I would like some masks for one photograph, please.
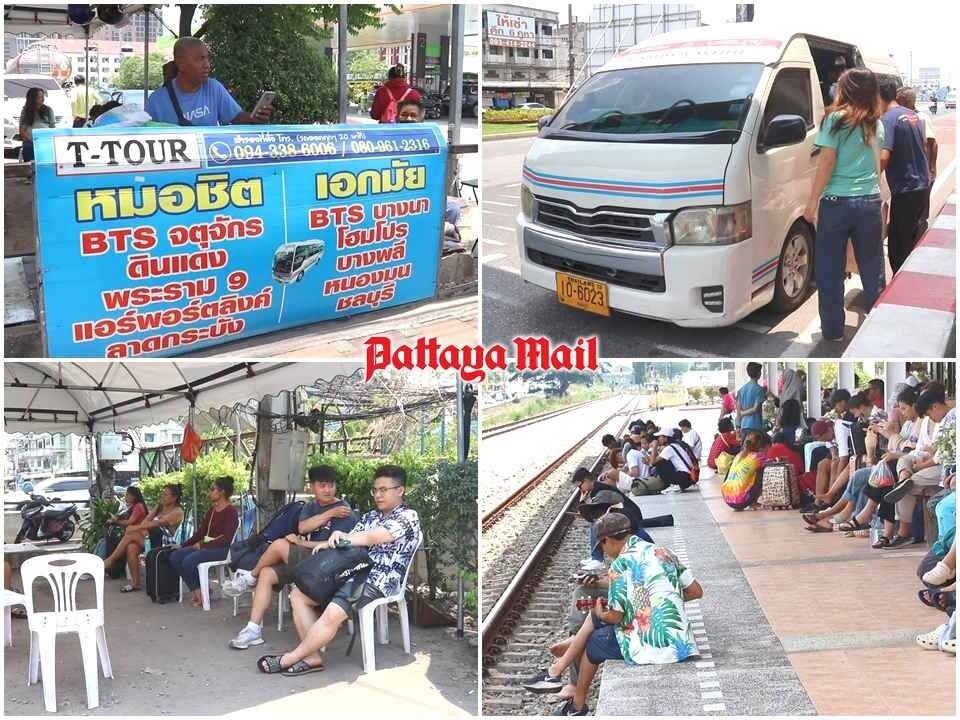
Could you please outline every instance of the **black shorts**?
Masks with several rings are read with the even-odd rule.
[[[359,578],[352,578],[339,588],[331,599],[331,603],[340,606],[348,616],[352,615],[354,610],[358,611],[363,607],[373,601],[383,597],[379,589],[363,580],[364,584],[361,589],[355,588]]]

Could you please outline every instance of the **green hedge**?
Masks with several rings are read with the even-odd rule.
[[[236,495],[248,488],[250,472],[243,463],[234,461],[231,454],[223,450],[214,450],[198,456],[196,462],[179,471],[141,479],[138,484],[150,509],[158,506],[163,487],[168,484],[183,484],[183,506],[188,513],[192,510],[194,480],[196,480],[197,495],[198,519],[202,517],[210,507],[209,491],[215,479],[224,476],[232,477],[234,484],[234,491]]]
[[[507,123],[528,123],[537,122],[540,117],[554,114],[556,110],[550,109],[537,109],[513,108],[505,110],[497,110],[489,109],[484,111],[483,116],[483,122],[492,124]]]

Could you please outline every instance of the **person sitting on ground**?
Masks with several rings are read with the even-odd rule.
[[[140,521],[127,524],[124,535],[114,552],[105,561],[105,567],[125,555],[131,582],[120,589],[125,593],[141,590],[140,573],[140,553],[144,551],[147,539],[151,538],[151,545],[173,544],[173,537],[183,520],[184,512],[182,505],[182,486],[178,484],[168,484],[161,490],[161,502],[148,516]],[[132,487],[127,490],[128,495],[132,489],[138,493],[140,488]]]
[[[196,126],[213,126],[235,124],[258,124],[267,122],[273,109],[271,104],[266,103],[256,106],[256,116],[244,111],[221,83],[210,76],[211,68],[209,49],[205,43],[195,37],[180,37],[173,46],[173,54],[176,67],[175,77],[149,95],[145,109],[154,121],[180,125],[181,114],[185,124]],[[178,114],[173,98],[177,100],[181,112]]]
[[[629,665],[666,664],[680,662],[699,655],[691,624],[685,615],[684,602],[701,598],[704,592],[691,572],[666,548],[646,542],[633,534],[628,518],[612,512],[598,521],[596,546],[612,559],[608,577],[599,583],[608,587],[607,610],[599,601],[576,634],[551,646],[550,651],[557,659],[546,669],[524,683],[523,688],[536,693],[560,692],[564,687],[561,674],[578,659],[579,672],[573,698],[565,702],[556,715],[587,715],[586,697],[599,665],[607,660],[623,660]],[[654,641],[648,632],[653,614],[663,617],[664,612],[676,620],[663,626],[663,636]]]
[[[691,449],[698,460],[702,457],[702,442],[700,436],[692,428],[690,421],[686,419],[679,420],[678,426],[682,434],[682,439]]]
[[[602,438],[602,443],[605,449],[606,460],[610,464],[611,468],[620,468],[624,463],[624,456],[627,450],[620,450],[624,446],[616,437],[611,434],[605,434]]]
[[[828,519],[835,517],[838,528],[847,537],[865,535],[876,511],[887,526],[883,536],[889,539],[892,528],[894,506],[882,500],[889,488],[879,488],[870,484],[870,478],[876,466],[868,466],[854,471],[839,500],[827,509],[804,514],[803,519],[808,525],[807,529],[816,532],[830,532],[833,528]],[[916,392],[904,385],[904,389],[898,397],[898,417],[907,418],[897,429],[910,434],[916,416],[913,406],[916,401]],[[895,475],[896,463],[905,450],[909,450],[912,446],[905,446],[896,433],[888,433],[888,441],[887,450],[877,461],[887,463]],[[887,432],[887,423],[881,421],[871,425],[869,432],[878,433]]]
[[[145,519],[149,515],[149,510],[144,500],[141,490],[135,486],[129,486],[124,494],[125,510],[118,515],[108,517],[108,533],[110,526],[124,528],[123,535],[114,550],[104,561],[105,572],[115,562],[125,559],[131,572],[131,577],[139,578],[139,554],[142,550],[145,542],[145,536],[142,532],[131,529]],[[121,588],[122,593],[141,589],[138,581]],[[134,575],[134,565],[136,565],[136,575]]]
[[[225,476],[215,479],[209,491],[209,498],[213,504],[197,526],[195,533],[180,545],[171,545],[174,549],[170,558],[170,564],[192,592],[191,605],[196,608],[202,607],[202,599],[198,567],[200,563],[225,560],[239,523],[239,514],[229,501],[233,491],[233,479]]]
[[[713,469],[718,471],[717,460],[721,453],[726,453],[734,457],[740,450],[740,441],[735,431],[732,419],[727,416],[723,416],[718,423],[718,433],[715,435],[714,440],[708,455],[707,465]]]
[[[348,532],[357,525],[357,518],[348,504],[336,496],[336,472],[331,466],[321,465],[309,468],[308,478],[315,500],[304,505],[299,516],[297,532],[272,542],[251,571],[237,570],[232,581],[225,585],[224,594],[235,597],[255,587],[249,622],[230,643],[230,646],[239,650],[263,643],[262,634],[263,618],[270,605],[273,591],[294,583],[294,569],[335,531]]]
[[[329,603],[317,619],[317,603],[298,588],[294,588],[289,597],[297,633],[300,641],[296,648],[281,655],[265,655],[258,659],[257,666],[262,673],[295,676],[319,671],[325,668],[320,652],[332,642],[341,624],[364,606],[377,599],[392,596],[404,591],[401,583],[412,560],[420,539],[420,522],[418,514],[404,502],[407,475],[404,469],[395,465],[382,465],[375,470],[371,493],[376,508],[365,514],[349,533],[336,530],[315,548],[314,552],[337,547],[340,540],[347,540],[353,546],[367,547],[373,565],[361,588],[354,587],[360,582],[356,575],[338,589]]]
[[[621,492],[627,493],[637,488],[637,494],[651,494],[662,489],[662,485],[653,486],[642,483],[650,476],[650,468],[647,461],[648,457],[647,450],[648,439],[645,433],[631,434],[629,443],[625,445],[626,449],[623,465],[619,467],[612,467],[607,471],[606,478],[607,482],[617,487]]]
[[[664,428],[655,435],[659,444],[652,445],[650,463],[655,470],[657,475],[667,486],[662,493],[683,492],[696,482],[694,475],[698,472],[699,462],[692,450],[683,440],[680,431],[672,428]]]
[[[899,520],[898,532],[884,545],[890,549],[914,544],[911,532],[912,522],[917,496],[922,495],[927,488],[940,484],[942,468],[935,451],[936,440],[948,432],[950,427],[955,425],[955,411],[947,405],[944,387],[937,383],[930,383],[919,396],[916,405],[917,416],[925,419],[928,427],[926,434],[922,428],[918,436],[918,447],[898,460],[897,469],[898,484],[883,497],[885,503],[896,503],[896,513]]]
[[[732,395],[727,387],[720,387],[718,391],[719,391],[721,407],[719,419],[722,419],[726,417],[732,417],[736,411],[736,402],[734,396]]]
[[[725,503],[734,510],[740,511],[750,507],[755,507],[762,491],[762,468],[766,461],[766,451],[770,446],[770,437],[765,433],[756,430],[745,433],[740,451],[732,462],[729,470],[720,488],[722,497]]]
[[[612,510],[620,511],[629,518],[636,534],[652,542],[644,528],[643,516],[640,508],[636,502],[618,489],[606,483],[596,481],[590,470],[581,466],[572,474],[572,483],[577,486],[580,492],[578,511],[582,518],[591,523],[590,534],[591,548],[595,541],[595,521],[601,516]],[[602,553],[595,550],[590,557],[595,560],[602,561],[603,557]]]

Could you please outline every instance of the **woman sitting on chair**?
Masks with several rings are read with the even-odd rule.
[[[125,554],[128,568],[130,572],[131,583],[121,588],[121,592],[133,592],[141,589],[139,556],[145,547],[146,540],[150,538],[152,547],[172,544],[176,533],[185,516],[182,504],[182,486],[178,484],[169,484],[163,487],[161,495],[161,503],[142,521],[136,524],[127,525],[125,533],[113,555]],[[138,492],[139,488],[131,488]]]
[[[138,562],[139,548],[144,544],[140,532],[131,531],[132,527],[136,526],[146,518],[149,512],[140,489],[135,486],[131,486],[126,489],[124,500],[127,508],[120,516],[111,516],[108,520],[108,535],[110,531],[109,526],[112,525],[124,528],[124,534],[113,551],[104,561],[105,571],[114,563],[124,558],[130,558],[129,553],[134,551],[127,548],[139,542],[132,557]],[[125,592],[130,592],[129,585],[121,589]],[[133,590],[140,589],[134,586]]]

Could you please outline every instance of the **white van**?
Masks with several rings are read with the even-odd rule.
[[[558,302],[607,316],[613,310],[692,327],[728,326],[771,302],[778,311],[791,312],[806,299],[813,274],[813,229],[801,218],[812,184],[819,150],[813,144],[834,81],[845,68],[868,65],[855,45],[802,33],[775,32],[750,22],[666,33],[620,53],[574,92],[542,128],[524,160],[518,228],[522,279],[557,293]]]
[[[273,276],[278,282],[285,283],[299,282],[307,271],[322,259],[326,244],[321,240],[287,243],[279,246],[275,252],[273,266]]]

